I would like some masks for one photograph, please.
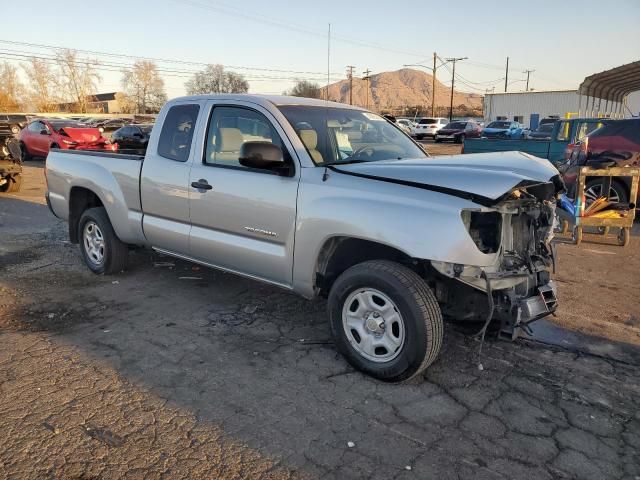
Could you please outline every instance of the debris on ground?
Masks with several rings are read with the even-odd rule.
[[[173,262],[154,262],[154,267],[175,267],[175,263]]]
[[[347,442],[348,449],[349,448],[353,448],[355,447],[355,443],[351,441]]]

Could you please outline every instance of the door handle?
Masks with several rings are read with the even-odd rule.
[[[192,187],[197,189],[200,190],[211,190],[213,187],[209,184],[208,183],[206,179],[200,179],[196,182],[192,182],[191,185]]]

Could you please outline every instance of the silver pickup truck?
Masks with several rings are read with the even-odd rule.
[[[340,104],[299,98],[240,95],[211,95],[180,98],[168,102],[159,114],[144,157],[124,154],[52,150],[46,161],[47,199],[53,214],[68,221],[71,242],[80,243],[80,251],[88,267],[97,274],[117,273],[126,268],[129,245],[148,247],[160,252],[276,285],[308,297],[327,296],[330,327],[338,350],[357,368],[384,381],[401,381],[419,374],[436,359],[443,341],[443,314],[454,320],[499,321],[503,330],[512,332],[556,310],[556,295],[549,273],[554,261],[551,245],[556,197],[563,187],[557,170],[545,160],[514,152],[430,158],[420,146],[393,124],[365,110]]]

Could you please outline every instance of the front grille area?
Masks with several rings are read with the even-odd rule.
[[[511,221],[513,244],[513,251],[522,255],[528,251],[532,233],[530,226],[531,219],[527,214],[513,215]]]

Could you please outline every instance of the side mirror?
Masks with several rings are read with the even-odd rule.
[[[40,132],[41,135],[50,135],[50,134],[46,129],[42,129]]]
[[[239,163],[245,167],[278,171],[282,175],[288,174],[290,170],[284,161],[283,152],[281,148],[268,142],[250,141],[242,144],[239,157]]]

